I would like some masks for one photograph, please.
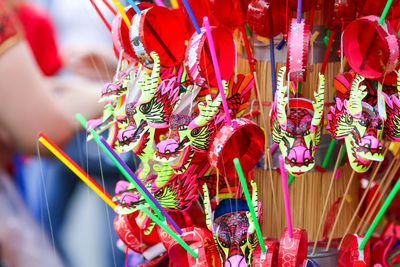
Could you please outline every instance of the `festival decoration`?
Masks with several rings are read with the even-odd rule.
[[[250,211],[245,200],[241,199],[223,199],[212,213],[210,203],[207,187],[203,186],[205,211],[206,213],[206,220],[208,228],[213,234],[221,259],[223,265],[231,264],[233,266],[244,266],[251,265],[252,259],[252,253],[257,245],[257,241],[254,223],[251,218]],[[251,201],[254,209],[258,214],[258,202],[255,192]],[[252,184],[253,190],[256,190],[254,182]]]
[[[278,143],[285,160],[285,167],[292,175],[300,175],[312,169],[315,164],[314,154],[319,144],[321,135],[324,110],[324,101],[325,79],[323,75],[319,74],[319,86],[318,91],[314,93],[315,98],[315,102],[313,103],[306,99],[302,98],[293,98],[285,97],[284,77],[286,68],[282,67],[278,74],[278,83],[277,92],[271,112],[272,135],[274,142]],[[288,108],[289,114],[285,114]]]
[[[343,36],[343,51],[349,64],[355,72],[366,78],[376,79],[392,72],[398,64],[399,52],[399,43],[397,35],[389,22],[381,18],[374,16],[368,16],[355,20],[348,25],[344,31]],[[362,38],[360,38],[361,28],[363,33]]]
[[[335,106],[331,107],[330,112],[327,116],[328,124],[327,128],[331,133],[333,138],[338,140],[345,139],[349,161],[353,169],[358,172],[366,172],[374,161],[383,161],[382,146],[380,140],[383,130],[383,124],[382,120],[374,109],[368,104],[362,101],[366,94],[366,86],[360,84],[365,79],[361,76],[357,76],[352,83],[349,99],[344,99],[336,98],[336,102]]]
[[[104,0],[102,1],[115,16],[111,26],[92,0],[92,5],[110,32],[118,64],[115,77],[101,88],[99,97],[105,108],[101,117],[88,122],[80,115],[76,116],[88,133],[88,140],[93,139],[116,166],[126,180],[117,181],[113,198],[44,134],[40,134],[39,141],[45,146],[93,190],[115,211],[114,228],[120,239],[118,246],[127,254],[139,253],[147,261],[140,266],[240,266],[326,266],[318,259],[321,255],[330,265],[347,266],[392,265],[399,261],[396,231],[398,220],[395,198],[400,186],[398,175],[400,156],[396,142],[400,141],[400,76],[397,72],[399,52],[398,24],[399,10],[392,2],[337,0],[321,1],[244,0],[239,1],[217,0],[207,1],[171,0],[172,10],[164,1],[156,1],[157,5],[127,0],[131,6],[124,7],[118,0],[113,0],[119,14]],[[313,51],[321,26],[313,27],[315,21],[322,21],[329,30],[323,40],[327,47],[321,65],[308,64],[309,50],[313,58],[317,52]],[[276,80],[274,38],[280,38],[283,33],[280,49],[287,40],[286,67],[281,67]],[[139,157],[140,165],[134,173],[121,158],[119,153],[133,153]],[[241,54],[242,43],[236,29],[241,32],[251,73],[239,73],[245,64],[237,57]],[[341,58],[341,70],[336,69],[331,51],[340,41],[340,49],[336,52]],[[270,62],[258,64],[256,59],[266,46],[270,51]],[[328,148],[320,166],[316,166],[319,155],[316,151],[322,142]],[[327,129],[332,138],[322,137],[325,110],[328,105]],[[324,18],[314,19],[314,12],[322,6]],[[263,179],[268,172],[270,180],[270,192]],[[275,190],[275,184],[280,177],[283,190]],[[265,107],[271,107],[269,124],[266,118]],[[391,204],[391,212],[384,222],[382,217]],[[289,8],[297,11],[297,18],[291,18]],[[262,189],[262,197],[258,198],[257,182]],[[350,66],[349,72],[343,72],[347,60]],[[333,164],[331,159],[339,146],[339,151]],[[279,166],[274,162],[273,153],[279,157]],[[364,191],[358,198],[359,183]],[[257,125],[259,113],[263,128]],[[329,86],[333,80],[336,93]],[[108,129],[108,136],[98,136]],[[308,236],[315,242],[307,244]],[[270,135],[275,144],[269,145]],[[271,75],[264,72],[271,67]],[[306,99],[314,94],[314,101]],[[257,94],[251,96],[252,87]],[[381,208],[381,200],[387,196]],[[257,82],[256,69],[260,75]]]

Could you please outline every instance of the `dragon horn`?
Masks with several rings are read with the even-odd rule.
[[[204,202],[205,211],[206,217],[206,223],[209,230],[213,233],[212,218],[212,213],[210,201],[208,189],[206,184],[207,183],[203,184]]]
[[[257,218],[259,217],[258,200],[258,196],[257,185],[254,180],[251,180],[252,194],[252,204],[256,214]]]
[[[348,108],[350,114],[354,116],[358,116],[361,114],[362,110],[362,100],[366,95],[367,93],[365,84],[360,86],[364,79],[365,78],[361,76],[357,74],[357,75],[353,81],[351,86],[350,97],[348,101],[347,102],[347,110]]]
[[[286,67],[282,67],[279,71],[278,76],[277,89],[275,102],[276,106],[278,120],[280,125],[282,126],[286,126],[287,118],[285,108],[287,102],[289,97],[285,97],[284,76],[286,71]]]
[[[324,99],[325,81],[325,77],[323,74],[319,73],[319,84],[318,91],[314,93],[315,100],[313,104],[314,110],[314,115],[312,121],[312,126],[316,128],[321,122],[323,118],[324,110]]]
[[[208,123],[214,116],[217,113],[218,109],[222,102],[222,98],[220,94],[213,100],[212,99],[210,94],[206,95],[206,100],[207,101],[199,103],[198,107],[199,109],[199,115],[192,121],[198,126],[202,126]],[[228,85],[227,82],[223,80],[222,82],[224,87],[226,93]],[[207,105],[205,105],[205,102],[206,102]]]

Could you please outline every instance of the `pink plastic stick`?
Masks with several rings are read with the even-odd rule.
[[[289,198],[288,187],[287,176],[284,164],[284,160],[282,155],[280,155],[279,158],[281,176],[282,186],[284,198],[285,209],[287,224],[290,239],[291,238],[293,238],[293,232],[291,214],[290,203]]]
[[[218,84],[219,90],[222,100],[222,102],[226,119],[228,125],[231,126],[232,124],[229,113],[229,111],[222,83],[222,80],[219,68],[219,64],[218,63],[213,40],[209,23],[208,17],[203,17],[203,21],[206,31],[207,38],[210,50],[214,68]]]
[[[162,0],[155,0],[155,2],[157,6],[166,7]]]

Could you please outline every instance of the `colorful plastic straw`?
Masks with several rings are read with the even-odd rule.
[[[365,236],[362,241],[359,247],[359,250],[363,250],[372,233],[373,233],[376,227],[379,222],[395,196],[399,190],[400,188],[400,178],[399,178],[385,201],[376,216],[372,223],[368,229]]]
[[[249,209],[256,229],[256,233],[259,241],[262,253],[266,253],[266,249],[264,241],[262,235],[259,223],[258,224],[258,219],[252,204],[250,194],[248,189],[246,180],[243,174],[239,159],[235,158],[233,161],[239,177],[240,181],[242,185],[243,192],[244,192]]]
[[[187,1],[188,0],[182,0],[182,1],[189,16],[195,29],[198,35],[199,33],[200,35],[201,31],[200,28],[193,13],[189,4]]]
[[[344,143],[343,148],[343,149],[340,156],[339,161],[338,167],[339,166],[340,166],[343,159],[346,153],[346,146]],[[335,175],[334,179],[335,177],[336,181],[340,176],[340,169],[337,169]]]
[[[155,0],[155,2],[157,6],[166,7],[162,0]]]
[[[281,176],[282,186],[284,198],[285,209],[287,224],[290,239],[291,238],[293,238],[293,232],[291,214],[290,203],[289,199],[288,186],[287,176],[286,171],[284,165],[284,160],[282,155],[280,155],[279,158]]]
[[[84,171],[67,155],[48,137],[43,133],[39,133],[39,141],[50,151],[62,162],[73,172],[85,183],[99,196],[113,209],[115,209],[116,205],[112,200],[111,196],[99,185]]]
[[[388,0],[386,4],[382,14],[379,21],[379,24],[382,25],[386,17],[391,5],[393,0]]]
[[[124,10],[124,8],[121,3],[117,0],[112,0],[116,6],[120,13],[128,28],[131,26],[131,23]]]
[[[182,232],[178,225],[175,222],[149,191],[147,189],[143,183],[139,180],[125,163],[119,156],[108,144],[103,138],[98,135],[90,126],[88,130],[89,130],[93,137],[96,142],[113,162],[120,171],[128,181],[132,183],[139,192],[161,219],[164,219],[164,216],[179,234],[182,234]],[[86,128],[87,122],[81,114],[76,114],[76,117],[81,124]]]
[[[90,2],[95,10],[98,14],[101,19],[109,31],[111,32],[112,29],[110,25],[101,12],[97,6],[94,2],[93,0],[90,0]]]
[[[329,146],[324,158],[323,162],[321,166],[315,166],[315,170],[316,169],[321,172],[325,172],[325,170],[329,161],[334,147],[336,143],[336,140],[332,138],[330,142]]]
[[[158,225],[174,238],[178,243],[190,253],[193,257],[197,259],[198,258],[198,254],[185,242],[170,228],[156,216],[152,213],[145,207],[141,206],[139,206],[139,209],[143,212]]]
[[[335,33],[334,31],[331,31],[329,38],[327,48],[324,57],[323,62],[321,68],[321,74],[325,74],[326,68],[328,62],[329,56],[331,49]]]
[[[138,6],[136,4],[133,0],[128,0],[129,3],[138,15],[141,15],[142,13]]]
[[[301,23],[302,11],[302,0],[298,0],[297,11],[297,23],[299,24]]]
[[[276,74],[275,63],[274,42],[274,38],[270,38],[270,53],[271,71],[272,84],[273,94],[273,99],[275,99],[276,87]]]
[[[117,14],[117,13],[112,7],[106,0],[102,0],[102,1],[112,13],[115,17]]]
[[[214,44],[213,40],[209,23],[208,17],[204,17],[203,20],[204,25],[206,29],[206,33],[209,46],[213,64],[218,84],[219,90],[222,100],[222,102],[226,119],[227,122],[230,127],[232,124],[229,111],[225,94],[222,83],[222,80],[219,67]]]

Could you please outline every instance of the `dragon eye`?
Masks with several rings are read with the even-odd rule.
[[[219,239],[219,241],[223,247],[228,248],[229,248],[229,246],[226,242],[221,239]]]
[[[243,238],[240,242],[239,246],[240,245],[241,246],[245,245],[247,240],[245,239],[247,238]]]
[[[303,134],[305,135],[309,135],[310,134],[310,130],[308,129],[306,129]]]
[[[286,131],[286,135],[289,137],[293,138],[294,136],[294,134],[288,131]]]
[[[366,125],[366,121],[362,119],[360,119],[359,122],[360,125],[365,127]]]
[[[148,103],[142,104],[140,107],[140,111],[145,114],[149,113],[151,110],[151,104],[150,102]]]
[[[192,130],[191,135],[193,136],[197,136],[200,132],[200,128],[196,128]]]
[[[182,131],[187,129],[187,125],[183,125],[185,124],[181,125],[178,127],[178,131]]]

